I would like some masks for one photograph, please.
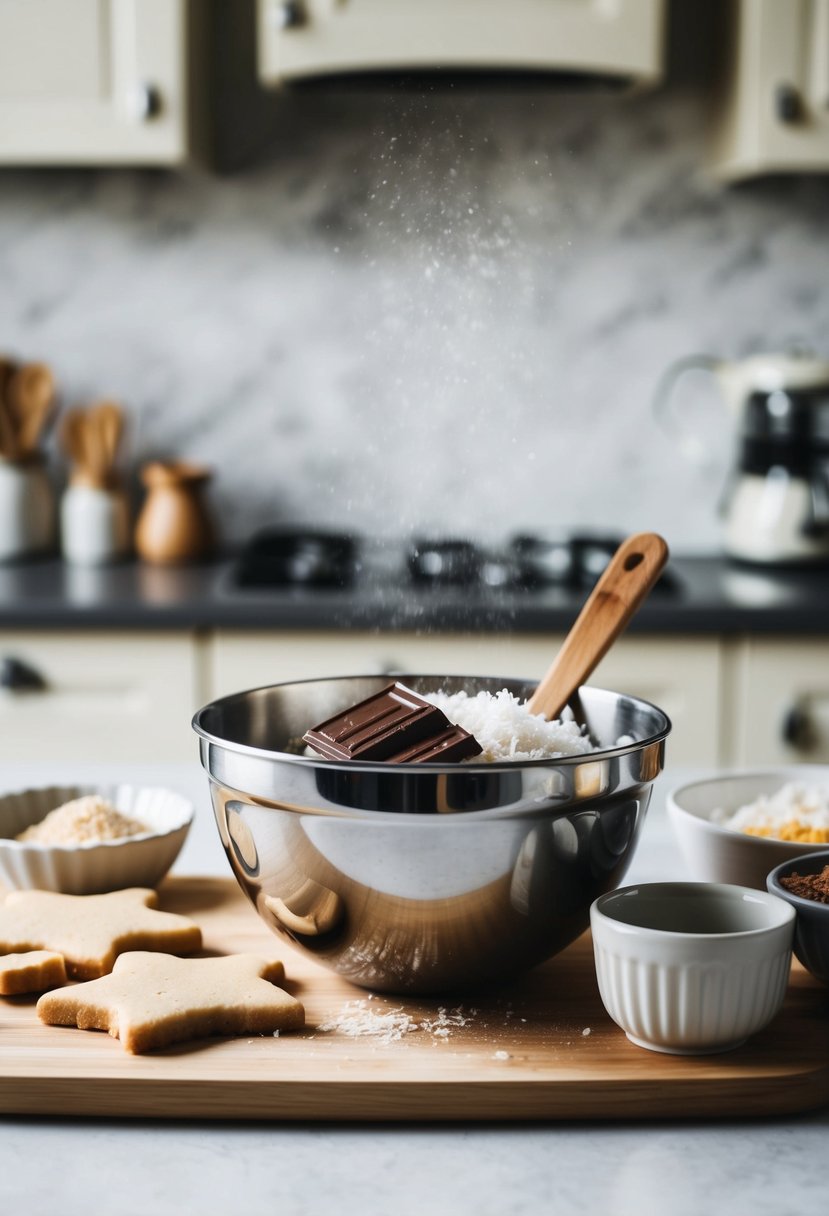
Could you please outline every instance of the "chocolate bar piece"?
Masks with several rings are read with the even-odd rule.
[[[403,750],[388,758],[395,763],[457,762],[480,754],[483,749],[474,736],[459,726],[450,725],[439,734]]]
[[[472,736],[451,724],[441,710],[398,682],[394,682],[374,695],[310,729],[303,737],[306,743],[325,758],[341,760],[378,760],[394,762],[456,761],[478,753],[482,750]]]
[[[306,743],[325,757],[335,759],[384,760],[401,750],[439,733],[450,725],[442,711],[396,681],[372,696],[310,729],[303,737]]]

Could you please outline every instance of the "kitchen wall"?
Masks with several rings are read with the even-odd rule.
[[[475,96],[449,93],[300,98],[287,102],[272,148],[253,168],[226,178],[197,172],[5,171],[0,174],[0,349],[53,362],[66,404],[108,394],[122,400],[132,414],[131,458],[175,454],[209,462],[217,469],[214,496],[228,540],[240,539],[259,523],[307,521],[391,534],[419,529],[496,538],[516,529],[658,527],[682,551],[705,551],[718,545],[716,503],[730,452],[727,421],[702,377],[688,384],[677,404],[710,438],[711,463],[694,467],[653,421],[651,400],[656,380],[670,359],[698,349],[731,356],[795,341],[827,351],[829,326],[829,180],[803,178],[720,188],[703,171],[703,111],[699,93],[664,92],[636,99],[505,92]]]

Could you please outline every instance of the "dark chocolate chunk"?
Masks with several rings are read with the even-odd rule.
[[[450,723],[442,711],[400,683],[395,682],[368,698],[307,731],[302,739],[326,759],[349,760],[378,760],[397,763],[457,762],[481,753],[482,748],[470,733]]]
[[[474,737],[461,727],[450,725],[441,733],[403,750],[388,758],[390,762],[399,763],[458,762],[481,753],[483,749]]]
[[[442,711],[396,681],[372,696],[310,729],[303,737],[306,743],[323,756],[331,759],[384,760],[413,745],[439,734],[450,725]]]

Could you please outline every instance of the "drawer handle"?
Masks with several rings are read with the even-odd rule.
[[[777,84],[774,94],[774,106],[777,119],[784,124],[790,125],[799,123],[803,117],[803,105],[800,93],[793,85],[786,83]]]
[[[23,692],[42,691],[46,689],[47,683],[43,676],[33,667],[22,660],[11,656],[0,659],[0,688],[14,692]]]
[[[801,751],[808,751],[814,747],[816,742],[814,728],[807,710],[800,704],[795,704],[786,713],[784,717],[781,730],[783,741],[790,746]]]

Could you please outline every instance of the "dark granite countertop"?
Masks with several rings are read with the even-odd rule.
[[[165,568],[133,563],[98,569],[71,568],[54,559],[0,567],[0,628],[60,629],[121,628],[141,630],[225,628],[477,632],[535,632],[567,630],[588,593],[555,587],[533,590],[415,588],[394,571],[379,572],[349,590],[317,590],[241,591],[233,586],[231,560],[190,567]],[[710,633],[829,634],[829,569],[782,573],[737,566],[719,558],[673,558],[670,589],[658,587],[633,621],[631,631],[664,634]]]

